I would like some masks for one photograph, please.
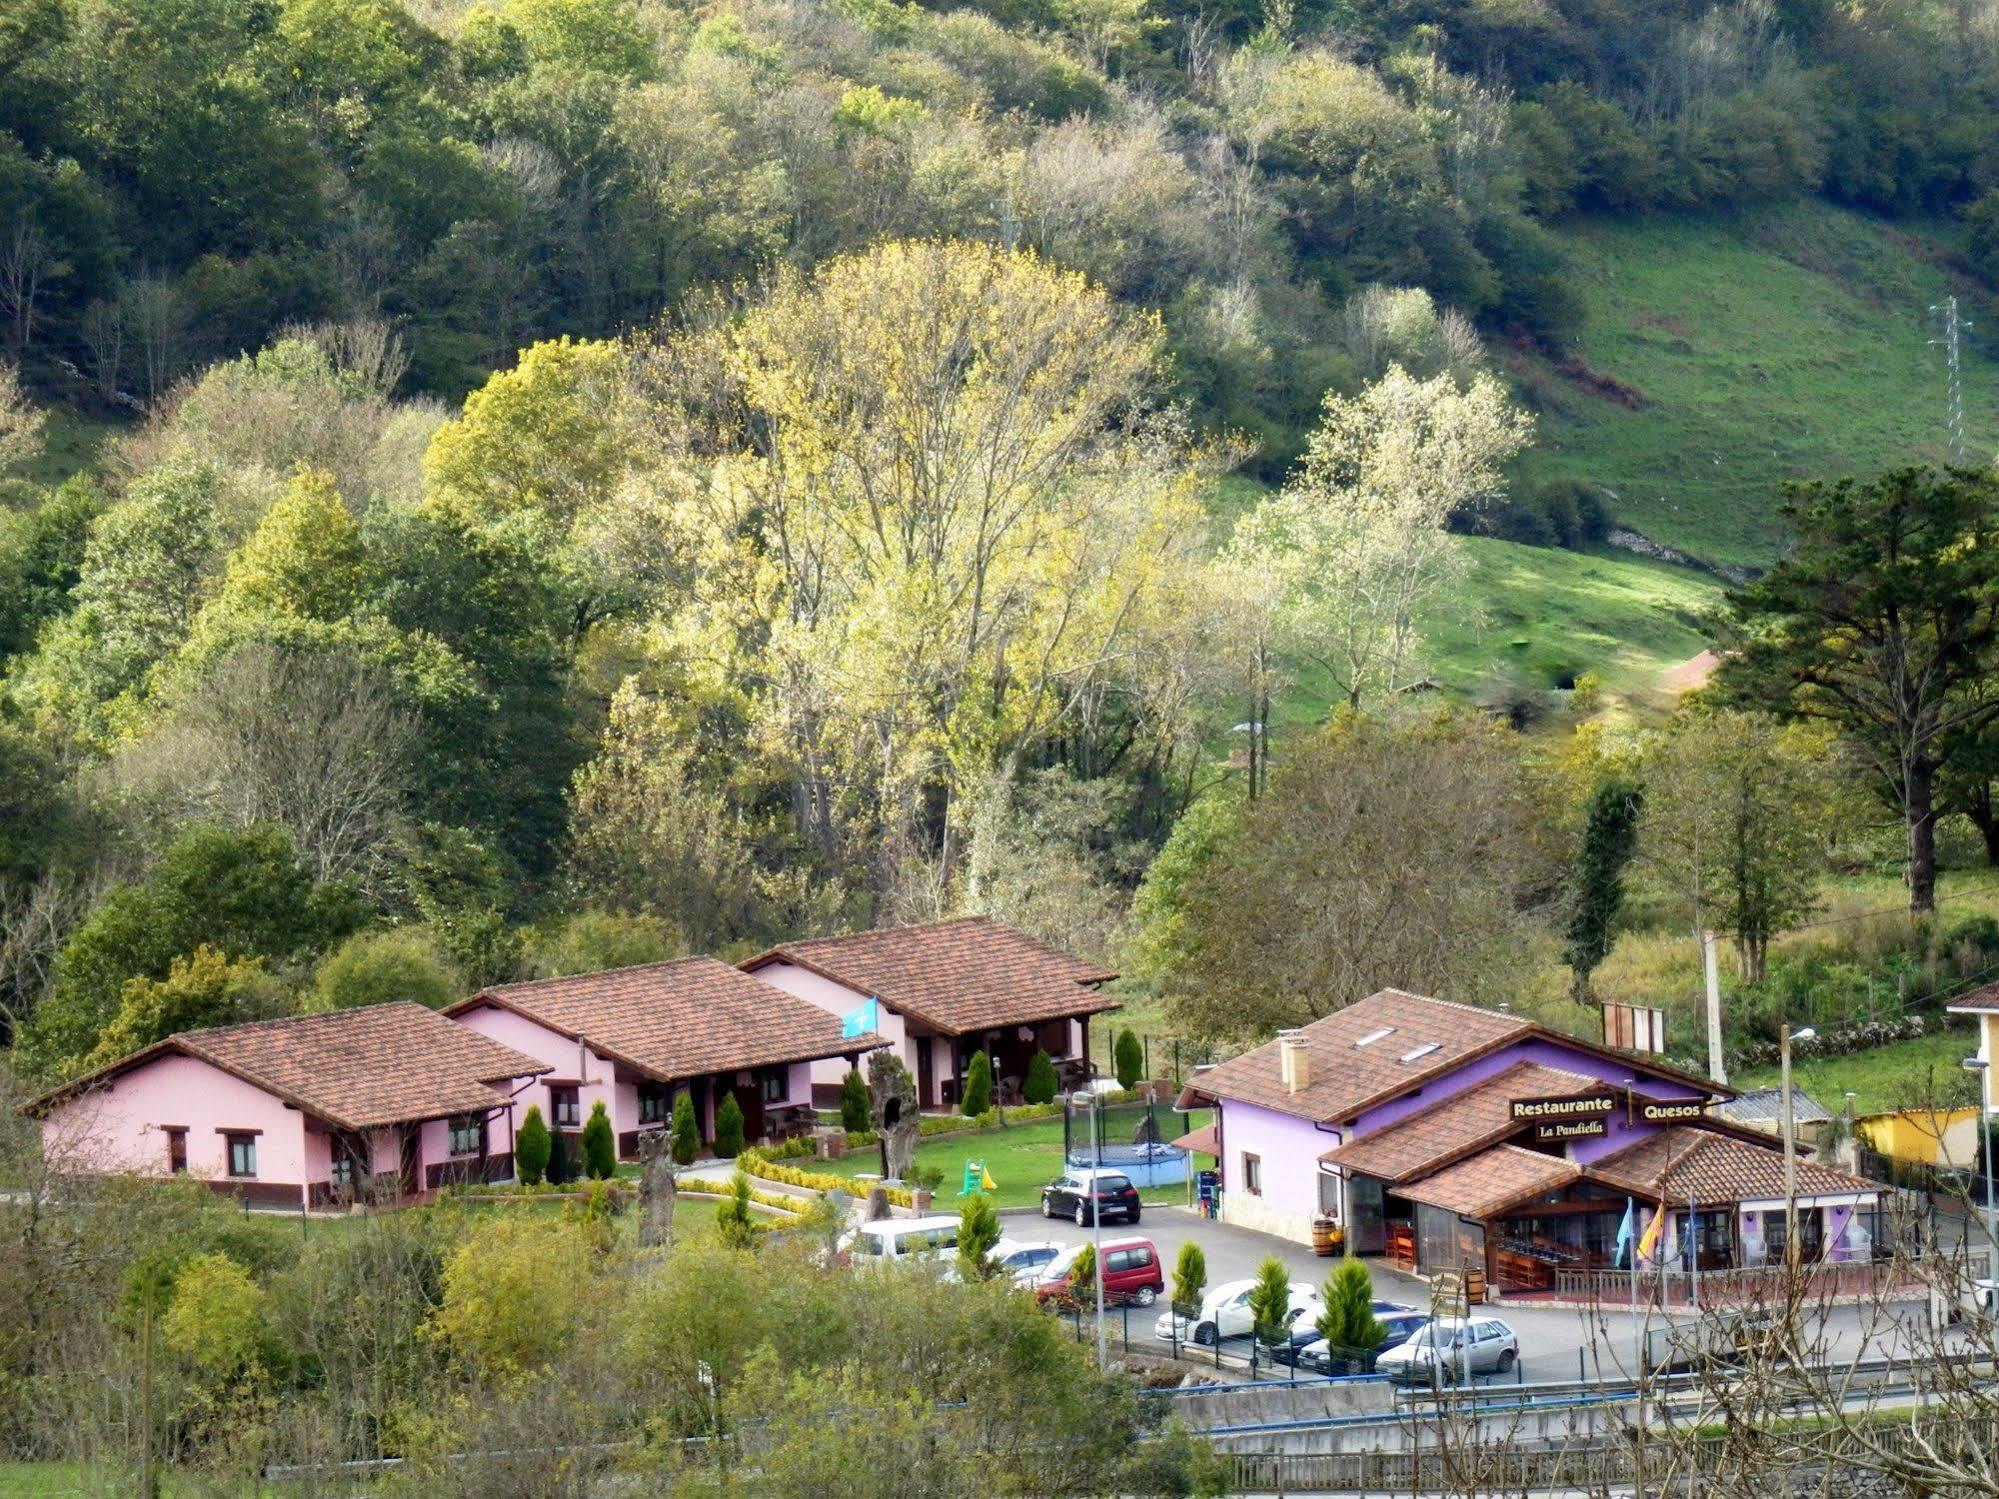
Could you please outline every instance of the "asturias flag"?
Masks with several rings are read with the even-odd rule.
[[[1621,1269],[1626,1263],[1626,1255],[1630,1247],[1634,1233],[1635,1204],[1627,1199],[1627,1208],[1616,1238],[1615,1249],[1615,1261]]]
[[[843,1017],[841,1035],[842,1039],[858,1037],[876,1029],[879,998],[871,998]]]
[[[1656,1208],[1639,1244],[1638,1251],[1640,1259],[1650,1259],[1654,1254],[1660,1239],[1665,1213],[1664,1207]]]

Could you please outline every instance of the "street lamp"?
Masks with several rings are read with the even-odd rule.
[[[1090,1208],[1091,1240],[1094,1275],[1097,1362],[1100,1369],[1107,1366],[1107,1332],[1104,1317],[1104,1267],[1102,1247],[1102,1201],[1097,1195],[1101,1169],[1101,1144],[1098,1099],[1093,1091],[1075,1090],[1067,1096],[1066,1107],[1072,1112],[1079,1099],[1084,1101],[1090,1124],[1090,1154],[1093,1162],[1083,1200]]]
[[[1788,1272],[1795,1273],[1799,1265],[1796,1187],[1796,1132],[1792,1072],[1792,1046],[1816,1040],[1816,1031],[1808,1026],[1794,1033],[1786,1023],[1781,1029],[1780,1042],[1786,1240],[1785,1245],[1785,1263]]]
[[[1984,1057],[1968,1057],[1961,1062],[1963,1069],[1976,1073],[1980,1080],[1980,1106],[1979,1129],[1981,1170],[1984,1177],[1985,1194],[1984,1227],[1987,1240],[1988,1280],[1999,1280],[1999,1241],[1994,1238],[1994,1192],[1989,1134],[1990,1118],[1990,1063]]]

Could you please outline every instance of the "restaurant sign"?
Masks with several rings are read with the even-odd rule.
[[[1516,1122],[1564,1121],[1586,1119],[1595,1116],[1606,1116],[1616,1107],[1617,1099],[1612,1093],[1605,1091],[1599,1093],[1552,1098],[1548,1097],[1511,1100],[1511,1115]]]
[[[1531,1136],[1537,1141],[1554,1142],[1605,1136],[1608,1131],[1608,1122],[1605,1116],[1581,1119],[1549,1120],[1536,1123]]]

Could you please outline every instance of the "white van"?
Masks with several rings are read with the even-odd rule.
[[[902,1262],[938,1259],[955,1255],[960,1218],[939,1215],[917,1218],[876,1220],[859,1225],[842,1245],[844,1250],[854,1263]]]

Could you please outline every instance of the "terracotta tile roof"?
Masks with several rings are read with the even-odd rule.
[[[1780,1199],[1785,1195],[1782,1150],[1697,1126],[1671,1126],[1600,1159],[1586,1168],[1590,1176],[1612,1186],[1675,1204],[1711,1205]],[[1801,1158],[1796,1163],[1796,1187],[1801,1198],[1886,1192],[1886,1186]]]
[[[1529,1198],[1561,1189],[1581,1176],[1584,1169],[1561,1157],[1544,1154],[1509,1144],[1500,1144],[1460,1161],[1417,1183],[1397,1189],[1403,1197],[1476,1219],[1484,1219]]]
[[[567,1037],[584,1037],[593,1048],[663,1082],[716,1073],[864,1052],[886,1044],[874,1033],[842,1039],[840,1018],[716,959],[703,956],[575,976],[490,987],[445,1011],[454,1016],[486,1003],[512,1010]]]
[[[482,1111],[504,1102],[511,1080],[547,1072],[551,1068],[511,1048],[472,1031],[419,1004],[408,1001],[179,1033],[39,1097],[25,1111],[36,1112],[170,1052],[199,1058],[343,1129],[363,1129]]]
[[[1480,1147],[1503,1138],[1524,1128],[1511,1117],[1511,1101],[1517,1098],[1560,1097],[1603,1087],[1598,1079],[1524,1060],[1490,1079],[1430,1107],[1393,1126],[1327,1152],[1319,1159],[1390,1183],[1423,1176]]]
[[[972,917],[785,943],[740,965],[749,972],[777,959],[799,964],[947,1034],[961,1035],[1119,1008],[1117,1001],[1089,987],[1117,977],[1115,972],[1058,951],[988,917]]]
[[[1376,993],[1301,1028],[1298,1034],[1308,1042],[1308,1085],[1294,1094],[1285,1089],[1279,1071],[1279,1043],[1274,1041],[1195,1075],[1187,1091],[1213,1098],[1254,1104],[1316,1122],[1344,1119],[1383,1097],[1390,1097],[1510,1041],[1527,1038],[1536,1028],[1513,1016],[1390,989]]]

